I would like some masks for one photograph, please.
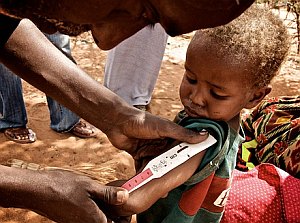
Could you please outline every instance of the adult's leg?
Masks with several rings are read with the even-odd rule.
[[[26,128],[27,120],[27,115],[23,98],[22,87],[21,79],[13,73],[7,68],[2,64],[0,64],[0,130],[5,132],[5,135],[10,139],[17,142],[24,143],[33,142],[36,140],[36,136],[34,132],[30,129]]]
[[[160,24],[157,24],[153,27],[147,26],[131,37],[122,42],[116,47],[109,51],[105,68],[105,72],[104,85],[117,94],[130,104],[135,106],[142,105],[147,105],[150,103],[152,95],[159,72],[163,57],[168,36]]]
[[[80,117],[56,101],[47,96],[48,107],[50,112],[50,127],[54,130],[58,132],[70,132],[80,137],[85,137],[83,138],[92,137],[96,135],[94,127],[93,127],[86,123],[80,121]],[[75,63],[75,61],[71,54],[70,41],[69,36],[61,34],[57,32],[51,35],[45,34],[50,41],[59,49],[70,59]]]

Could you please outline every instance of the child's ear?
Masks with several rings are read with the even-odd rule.
[[[269,85],[261,88],[259,88],[253,93],[252,97],[246,105],[245,107],[246,109],[250,109],[254,107],[260,103],[271,91],[272,89],[273,88]]]

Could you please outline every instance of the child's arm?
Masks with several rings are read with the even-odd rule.
[[[203,157],[206,151],[202,151],[184,163],[172,170],[168,173],[160,178],[152,180],[140,188],[130,193],[129,199],[124,205],[116,206],[109,208],[109,211],[112,216],[127,216],[142,212],[146,210],[150,207],[159,199],[167,195],[168,192],[182,184],[192,176],[200,164]]]

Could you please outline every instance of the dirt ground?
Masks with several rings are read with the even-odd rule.
[[[27,108],[29,122],[28,127],[32,128],[37,134],[38,139],[34,144],[21,145],[7,140],[3,134],[0,134],[0,151],[1,153],[0,162],[4,163],[8,160],[14,158],[49,166],[68,167],[88,170],[100,177],[102,182],[106,183],[113,180],[128,178],[134,174],[133,163],[131,158],[126,152],[118,150],[111,145],[104,134],[99,131],[98,137],[91,139],[81,139],[69,134],[59,134],[50,129],[49,124],[49,112],[47,107],[45,95],[33,87],[24,82],[24,96]],[[184,61],[186,48],[193,34],[192,33],[173,38],[169,38],[165,54],[157,83],[153,95],[150,107],[153,114],[170,119],[182,108],[179,99],[178,90],[184,70]],[[300,56],[296,53],[297,47],[296,30],[295,25],[291,20],[291,14],[285,22],[289,28],[292,36],[291,49],[287,60],[278,76],[273,81],[273,91],[270,96],[289,95],[300,95],[299,85],[300,79]],[[85,33],[80,36],[72,39],[72,53],[79,66],[98,81],[102,84],[104,66],[107,52],[99,50],[93,42],[92,38],[89,33]],[[17,209],[0,209],[0,223],[50,223],[51,221],[40,216],[33,212]],[[280,12],[282,17],[285,17],[284,12]]]

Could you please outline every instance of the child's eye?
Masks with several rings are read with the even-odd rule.
[[[198,81],[190,78],[191,77],[186,76],[187,81],[191,84],[196,84],[197,82]]]
[[[217,99],[220,100],[225,100],[229,97],[227,96],[220,95],[211,90],[212,91],[210,91],[212,96]]]

